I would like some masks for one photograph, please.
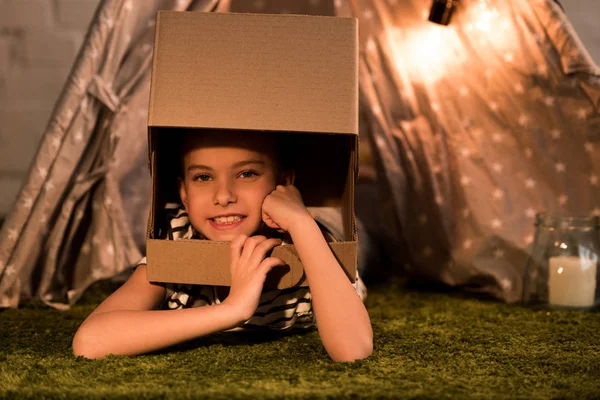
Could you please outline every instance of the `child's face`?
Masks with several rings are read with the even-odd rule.
[[[262,221],[262,203],[266,196],[275,189],[279,175],[275,142],[263,135],[229,133],[187,134],[184,146],[183,157],[183,178],[179,183],[180,196],[194,228],[210,240],[221,241],[230,241],[240,234],[251,236],[260,228]]]

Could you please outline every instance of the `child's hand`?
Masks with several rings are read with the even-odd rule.
[[[274,267],[278,265],[286,265],[283,261],[278,258],[272,257],[265,258],[268,252],[281,243],[281,239],[268,239],[264,236],[253,236],[249,238],[244,235],[240,235],[232,241],[230,246],[231,262],[230,268],[232,281],[229,294],[223,303],[229,305],[239,313],[239,317],[241,321],[245,321],[251,318],[258,306],[267,273]]]
[[[263,202],[262,209],[262,218],[266,225],[271,228],[283,231],[289,231],[295,223],[303,218],[307,217],[312,219],[302,200],[300,193],[294,185],[278,185],[274,191],[267,195]]]

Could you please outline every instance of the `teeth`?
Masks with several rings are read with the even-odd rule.
[[[231,224],[241,220],[243,218],[240,216],[228,216],[226,217],[219,217],[213,218],[214,221],[219,224]]]

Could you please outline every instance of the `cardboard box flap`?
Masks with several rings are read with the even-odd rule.
[[[229,266],[230,262],[229,254],[229,243],[191,240],[170,241],[150,239],[147,246],[148,250],[147,280],[155,282],[166,282],[186,284],[201,284],[223,286],[231,286],[231,277],[229,268],[215,268],[215,259],[220,264]],[[280,258],[288,265],[287,269],[275,269],[268,275],[264,287],[268,289],[282,289],[297,286],[307,286],[303,267],[294,245],[282,245],[275,248],[271,255]],[[356,276],[356,269],[354,261],[356,257],[356,243],[346,242],[336,242],[329,244],[335,256],[343,267],[350,281],[354,283]],[[175,264],[178,268],[160,268],[162,266]]]
[[[347,164],[347,176],[341,200],[341,206],[342,220],[344,235],[344,240],[357,241],[357,233],[356,233],[354,208],[355,182],[358,176],[358,153],[359,155],[358,146],[359,144],[357,136],[353,148],[353,149],[350,153],[350,158]]]
[[[303,132],[358,133],[358,77],[357,20],[352,18],[251,14],[231,14],[161,11],[157,18],[148,125],[158,127],[193,127]]]

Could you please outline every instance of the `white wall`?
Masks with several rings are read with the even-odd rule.
[[[99,0],[0,0],[0,217],[8,212],[34,154],[55,102],[59,95],[88,27]]]
[[[600,65],[600,0],[560,0],[571,23],[596,63]]]

